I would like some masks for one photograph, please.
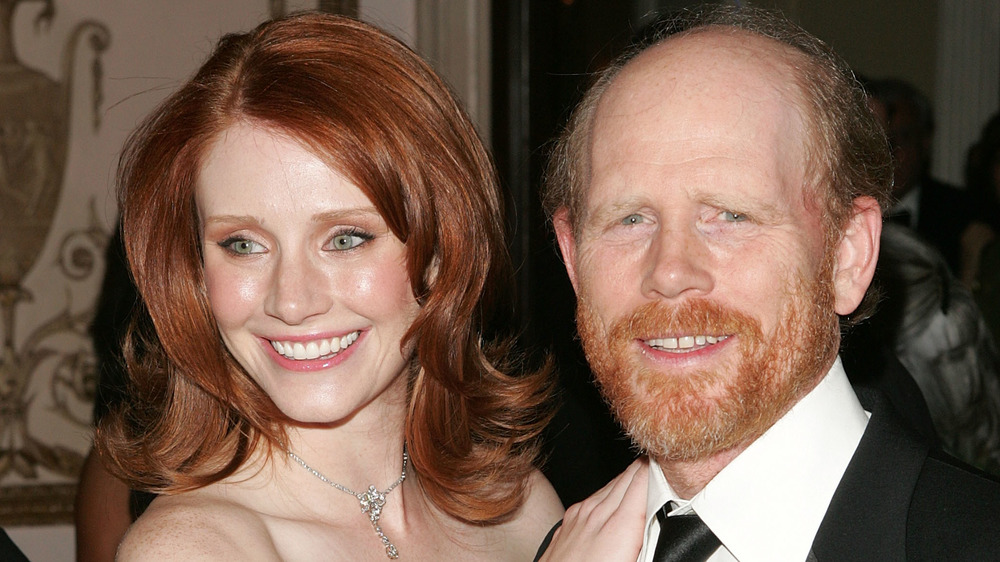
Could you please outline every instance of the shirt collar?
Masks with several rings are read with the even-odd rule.
[[[860,405],[838,358],[822,381],[766,432],[721,471],[689,502],[679,501],[679,512],[691,510],[696,511],[736,559],[745,562],[806,559],[830,501],[867,425],[868,415]],[[652,551],[660,528],[655,515],[665,502],[678,500],[656,463],[651,461],[647,500],[646,534],[640,560],[645,560]]]

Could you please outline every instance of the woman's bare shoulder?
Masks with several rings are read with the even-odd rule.
[[[563,505],[551,484],[540,471],[536,470],[530,475],[525,502],[512,519],[503,525],[506,527],[507,547],[509,552],[519,554],[515,559],[532,559],[539,545],[553,525],[562,518],[564,511]]]
[[[528,492],[522,516],[534,518],[533,522],[542,523],[548,522],[553,524],[560,519],[565,511],[563,505],[554,488],[541,471],[536,469],[530,474]]]
[[[211,494],[195,491],[157,498],[146,511],[130,528],[119,547],[117,560],[122,562],[141,561],[208,560],[237,560],[241,561],[274,560],[279,558],[264,522],[258,514],[240,504]]]

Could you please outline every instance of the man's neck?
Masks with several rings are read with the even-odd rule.
[[[655,459],[661,469],[668,484],[681,499],[690,500],[708,484],[716,475],[749,446],[748,443],[727,450],[716,453],[708,457],[694,460],[671,460]]]
[[[661,468],[667,482],[673,490],[681,499],[688,500],[694,497],[698,493],[720,472],[763,434],[763,432],[731,448],[716,452],[697,459],[675,460],[653,458]],[[807,386],[800,391],[783,409],[774,421],[781,419],[792,407],[816,387],[831,368],[829,367],[820,371]],[[830,362],[831,366],[836,359],[835,355]]]

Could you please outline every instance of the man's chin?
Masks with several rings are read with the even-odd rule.
[[[720,400],[701,396],[682,399],[666,403],[654,404],[633,401],[630,405],[623,408],[615,406],[615,412],[633,442],[646,453],[659,460],[678,461],[693,461],[707,458],[750,441],[767,429],[748,422],[737,402],[735,409],[734,401],[724,398]]]
[[[774,334],[764,335],[759,322],[746,313],[705,300],[670,306],[660,302],[645,304],[606,328],[598,314],[581,298],[577,318],[583,347],[603,394],[633,441],[655,458],[685,460],[702,459],[753,441],[770,428],[791,406],[816,384],[836,354],[837,323],[832,311],[832,285],[811,285],[808,279],[800,278],[791,292]],[[646,337],[651,333],[714,333],[737,334],[738,351],[714,357],[712,368],[687,371],[680,369],[664,373],[635,358],[627,343]],[[788,342],[780,347],[769,342]]]

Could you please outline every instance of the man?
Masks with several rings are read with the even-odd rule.
[[[882,210],[889,199],[893,172],[887,144],[848,68],[821,42],[775,16],[747,9],[723,8],[711,12],[606,70],[584,99],[555,150],[545,200],[578,301],[578,329],[601,390],[634,441],[649,456],[649,470],[635,466],[585,503],[571,508],[542,560],[622,559],[661,560],[662,551],[695,539],[661,539],[659,533],[687,520],[711,541],[700,559],[740,561],[994,559],[1000,550],[1000,485],[934,452],[877,397],[862,406],[838,358],[840,319],[863,313],[878,254]]]
[[[868,86],[869,92],[883,119],[893,152],[894,166],[894,197],[896,201],[887,214],[889,219],[912,229],[942,253],[955,275],[961,274],[961,237],[973,218],[972,204],[966,191],[937,180],[930,175],[930,168],[934,127],[933,108],[929,100],[912,85],[900,79],[889,78],[870,82]]]

